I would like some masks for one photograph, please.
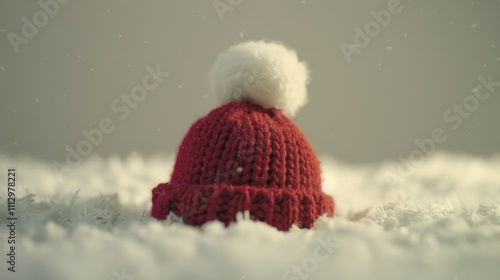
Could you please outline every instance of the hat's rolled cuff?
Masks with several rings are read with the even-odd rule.
[[[334,202],[332,198],[319,190],[306,190],[269,188],[241,185],[236,186],[230,185],[188,185],[171,182],[169,183],[162,183],[152,190],[152,205],[151,216],[157,219],[165,219],[172,212],[183,219],[184,223],[195,226],[201,225],[208,221],[217,220],[223,222],[226,226],[230,223],[236,221],[236,213],[248,211],[251,219],[262,221],[281,230],[288,230],[294,224],[301,228],[311,228],[318,217],[326,214],[331,218],[334,213]]]

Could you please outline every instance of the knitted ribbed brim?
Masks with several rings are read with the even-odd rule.
[[[152,190],[153,195],[152,199],[153,205],[151,212],[151,216],[158,219],[164,219],[172,212],[183,219],[184,223],[197,226],[213,220],[218,220],[227,225],[236,220],[237,212],[249,211],[251,219],[265,222],[270,225],[280,230],[288,230],[294,224],[301,228],[311,228],[318,217],[326,213],[329,217],[333,216],[334,208],[334,203],[331,197],[317,190],[309,190],[301,188],[295,189],[271,189],[252,186],[214,185],[188,185],[171,182],[160,184]]]

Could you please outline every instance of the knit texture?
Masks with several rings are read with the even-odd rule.
[[[171,211],[181,217],[186,224],[201,225],[208,221],[217,219],[227,225],[236,220],[236,212],[249,211],[251,218],[268,223],[280,230],[287,230],[294,224],[301,228],[311,228],[318,217],[324,214],[333,217],[334,209],[333,199],[321,191],[320,165],[317,157],[306,138],[296,125],[277,108],[265,109],[257,105],[246,102],[236,102],[232,101],[214,110],[193,124],[180,145],[170,183],[160,183],[153,191],[151,217],[164,220]]]

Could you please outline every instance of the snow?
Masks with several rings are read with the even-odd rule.
[[[171,171],[173,157],[157,157],[147,158],[137,155],[122,159],[118,157],[106,158],[91,157],[60,183],[50,168],[50,163],[24,157],[3,157],[0,163],[0,182],[5,182],[7,168],[17,168],[17,218],[16,237],[17,273],[8,272],[6,263],[7,231],[3,223],[0,229],[0,249],[1,253],[0,279],[206,279],[498,279],[500,256],[500,156],[485,158],[438,153],[429,158],[399,185],[389,185],[384,175],[397,169],[397,162],[358,166],[344,164],[323,156],[324,191],[334,195],[337,205],[336,217],[332,219],[321,217],[311,231],[294,228],[289,232],[281,232],[263,223],[252,222],[242,213],[238,222],[225,229],[219,222],[210,222],[200,229],[183,225],[174,216],[161,223],[146,216],[150,207],[150,191],[157,183],[167,181]],[[0,190],[0,221],[6,221],[6,188],[4,183]]]

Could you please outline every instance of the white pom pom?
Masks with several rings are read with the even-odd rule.
[[[251,41],[233,46],[221,54],[210,72],[210,81],[212,91],[223,103],[231,100],[242,101],[248,101],[266,108],[273,108],[281,109],[287,116],[294,116],[298,109],[307,103],[307,95],[306,86],[309,80],[307,67],[305,63],[299,61],[295,52],[279,43],[259,41]]]

